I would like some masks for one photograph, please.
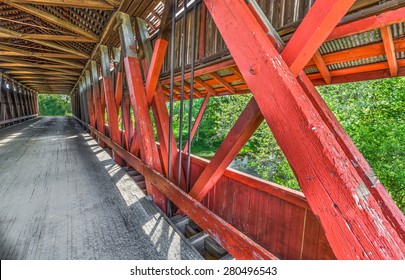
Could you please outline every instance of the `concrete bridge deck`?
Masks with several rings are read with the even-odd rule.
[[[135,183],[87,133],[70,117],[42,117],[0,131],[0,259],[199,259],[200,257],[193,247],[181,237],[153,203],[149,201]]]

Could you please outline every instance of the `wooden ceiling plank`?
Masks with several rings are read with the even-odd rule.
[[[385,26],[380,29],[382,37],[385,50],[386,58],[388,63],[391,76],[393,77],[397,76],[398,71],[398,67],[396,58],[395,53],[395,48],[392,34],[391,29],[389,26]]]
[[[6,0],[0,0],[0,2],[2,2],[10,6],[23,11],[46,21],[57,25],[68,30],[81,35],[87,38],[98,40],[98,36],[97,36],[86,31],[82,29],[71,23],[69,23],[49,13],[43,11],[35,7],[28,4],[18,4],[12,1]]]
[[[22,4],[29,4],[49,6],[65,7],[82,8],[88,9],[107,10],[112,10],[117,6],[103,1],[85,0],[87,1],[77,0],[12,0],[12,2]]]

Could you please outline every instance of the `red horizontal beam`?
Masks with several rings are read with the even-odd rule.
[[[388,62],[380,62],[378,63],[370,64],[358,66],[347,68],[330,71],[332,78],[332,85],[335,81],[334,77],[350,75],[355,74],[364,74],[363,78],[367,76],[367,72],[371,72],[381,70],[388,69],[389,67]],[[314,73],[316,74],[311,74],[307,76],[312,80],[316,80],[322,78],[322,75],[319,73]],[[405,59],[402,59],[397,61],[398,68],[399,67],[405,67]],[[371,79],[366,79],[369,80]]]
[[[349,23],[338,26],[334,29],[327,39],[328,41],[360,33],[368,31],[373,29],[380,28],[384,26],[391,25],[396,23],[405,21],[405,7],[396,10],[390,11],[377,15],[366,18]]]
[[[198,202],[167,179],[162,175],[114,142],[109,138],[99,132],[94,128],[84,123],[75,117],[76,120],[88,127],[88,129],[99,137],[119,155],[131,166],[144,176],[196,223],[213,238],[233,256],[238,259],[278,259],[277,257],[256,243],[251,239]]]
[[[391,76],[390,72],[386,66],[386,69],[369,72],[358,73],[350,74],[342,76],[332,77],[332,84],[347,83],[352,82],[356,82],[369,80],[373,80],[385,78],[390,78]],[[325,81],[323,79],[319,78],[315,78],[310,81],[316,86],[318,86],[325,85]],[[405,76],[405,67],[400,67],[402,68],[398,68],[398,71],[397,76]],[[387,63],[385,63],[386,65],[387,67]]]
[[[322,57],[327,66],[328,65],[357,60],[383,55],[385,55],[385,51],[383,42],[378,42],[380,43],[376,43],[368,45],[356,47],[344,50],[326,54],[325,53]],[[405,51],[405,38],[397,39],[393,42],[395,52],[400,52]],[[314,61],[310,61],[306,66],[306,68],[316,67]]]

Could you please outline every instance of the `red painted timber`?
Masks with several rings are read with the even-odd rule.
[[[391,77],[390,73],[388,69],[384,69],[386,70],[382,70],[364,73],[357,73],[349,75],[336,77],[332,77],[332,84],[346,83],[351,82],[356,82],[360,81],[373,80],[385,78],[389,78]],[[320,79],[314,78],[315,79],[311,79],[312,83],[316,86],[325,85],[324,79]],[[405,76],[405,67],[400,67],[399,69],[398,67],[398,72],[397,76]]]
[[[121,143],[121,137],[119,127],[118,119],[118,115],[115,98],[113,81],[111,75],[108,71],[109,71],[109,62],[110,60],[108,55],[109,55],[107,47],[104,46],[100,46],[101,54],[103,62],[104,63],[108,64],[108,65],[103,65],[103,75],[102,80],[105,97],[108,120],[108,124],[111,138],[117,143]],[[118,156],[114,155],[114,159],[120,166],[124,166],[124,161]],[[104,70],[107,66],[107,71]]]
[[[120,71],[118,71],[116,76],[115,89],[115,97],[116,109],[118,113],[119,111],[119,109],[121,105],[122,97],[123,93],[122,76],[122,72]]]
[[[238,229],[252,238],[266,249],[284,259],[303,259],[305,254],[305,259],[336,259],[328,243],[321,245],[317,236],[305,235],[304,228],[316,227],[323,233],[323,228],[319,228],[319,221],[306,219],[306,213],[313,215],[301,192],[294,191],[229,168],[218,181],[215,187],[207,195],[201,203]],[[191,161],[192,178],[198,178],[198,176],[209,163],[207,160],[192,156]],[[289,209],[292,211],[290,216],[283,212]],[[315,244],[315,250],[306,244]],[[186,161],[186,155],[183,160]]]
[[[396,58],[395,54],[395,50],[392,33],[390,27],[383,27],[380,29],[384,45],[386,57],[388,62],[390,73],[392,77],[396,76],[398,71],[398,67]]]
[[[313,59],[322,76],[325,81],[326,84],[330,84],[331,82],[331,74],[322,57],[319,51],[316,51],[314,57],[313,55]]]
[[[131,143],[133,139],[134,135],[134,130],[130,113],[130,98],[128,92],[124,92],[122,98],[122,120],[124,129],[125,145],[127,150],[130,151]]]
[[[388,258],[399,259],[404,258],[405,248],[404,244],[383,214],[376,200],[372,197],[350,162],[347,158],[331,132],[326,126],[286,65],[250,13],[243,1],[206,1],[207,6],[248,85],[257,100],[263,114],[281,148],[289,161],[306,196],[315,213],[319,216],[325,228],[326,234],[337,257],[353,259],[362,258],[383,259]],[[241,33],[245,43],[242,48],[239,43]],[[264,89],[263,84],[269,84],[272,86]]]
[[[147,98],[149,103],[151,103],[157,87],[159,77],[162,67],[168,44],[168,41],[158,37],[155,44],[150,65],[147,76],[146,85],[145,84]]]
[[[94,105],[96,118],[96,126],[97,130],[104,134],[105,133],[104,128],[105,127],[104,116],[102,109],[101,102],[101,95],[98,77],[98,69],[97,64],[95,61],[91,61],[92,77],[92,85]],[[100,140],[99,142],[100,146],[104,147],[104,142],[103,144]]]
[[[301,84],[307,95],[325,123],[334,134],[339,144],[372,195],[380,206],[384,215],[397,232],[401,239],[405,241],[405,218],[394,202],[369,165],[350,138],[333,113],[319,94],[309,79],[302,70],[299,75],[298,82]]]
[[[220,146],[209,164],[201,174],[192,188],[189,194],[198,201],[201,201],[205,196],[214,186],[223,173],[244,145],[250,138],[262,122],[263,120],[263,116],[254,98],[252,98]]]
[[[390,11],[384,13],[366,18],[349,23],[338,26],[334,29],[328,37],[327,40],[328,41],[360,33],[390,25],[401,22],[405,21],[405,7]]]
[[[130,95],[131,102],[135,117],[136,128],[142,137],[138,137],[141,150],[141,154],[142,158],[146,164],[152,167],[158,172],[162,171],[159,160],[159,156],[154,137],[152,125],[149,113],[149,106],[146,97],[145,89],[143,84],[140,66],[138,59],[135,57],[126,56],[124,60],[125,71]],[[147,186],[148,194],[152,196],[156,204],[162,211],[166,212],[167,208],[167,202],[165,196],[154,186],[151,183],[147,178],[146,184]]]
[[[87,125],[77,118],[75,119],[86,126],[106,143],[130,165],[147,178],[156,186],[187,215],[222,246],[233,256],[238,259],[278,259],[276,256],[269,252],[218,216],[196,201],[186,193],[181,190],[157,171],[138,158],[131,154],[109,138],[92,127]]]
[[[325,40],[341,19],[347,12],[355,1],[356,0],[331,0],[327,1],[323,0],[318,0],[313,5],[303,20],[286,46],[282,54],[288,66],[290,64],[290,69],[293,73],[297,73],[305,67],[319,47]]]

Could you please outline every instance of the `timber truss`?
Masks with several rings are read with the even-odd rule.
[[[404,1],[391,1],[380,5],[379,1],[319,0],[302,12],[302,18],[289,25],[275,24],[274,17],[255,1],[231,0],[179,1],[168,0],[163,3],[152,1],[137,1],[134,8],[126,1],[119,3],[88,1],[94,5],[112,5],[113,11],[101,38],[91,38],[90,26],[71,31],[98,42],[91,54],[81,58],[69,48],[62,51],[76,57],[66,58],[70,65],[90,56],[82,71],[72,72],[79,81],[55,87],[55,92],[71,91],[73,115],[84,125],[103,147],[112,147],[117,164],[131,166],[145,176],[147,192],[165,214],[181,213],[187,215],[237,259],[405,259],[405,218],[313,85],[327,84],[405,75],[403,38],[397,34],[405,19]],[[267,123],[293,170],[304,194],[228,169],[229,165],[263,121]],[[192,140],[210,98],[219,95],[249,93],[253,96],[210,162],[190,155]],[[205,98],[197,117],[190,127],[186,144],[177,143],[172,129],[173,101],[189,99],[191,105],[193,98]],[[367,44],[325,51],[337,42],[350,42],[350,37],[375,31],[381,36]],[[44,5],[41,9],[49,9],[44,1],[0,1],[33,15],[32,3]],[[63,5],[64,1],[53,1],[51,5]],[[1,31],[17,38],[13,32]],[[72,0],[71,7],[81,2]],[[42,92],[42,86],[34,88]]]

